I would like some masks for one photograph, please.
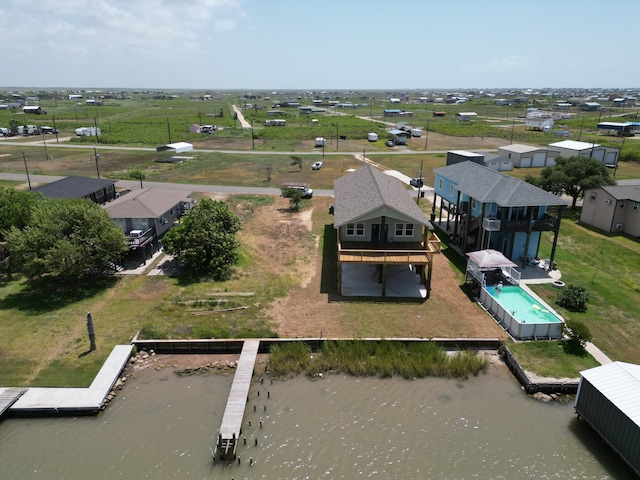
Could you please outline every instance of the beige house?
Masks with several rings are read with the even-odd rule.
[[[334,182],[334,226],[337,231],[338,265],[338,290],[342,295],[365,296],[406,296],[399,285],[402,272],[413,272],[412,282],[423,286],[424,297],[429,298],[434,253],[439,252],[440,242],[427,218],[403,183],[369,165],[365,165],[359,169],[345,175]],[[355,282],[371,281],[378,286],[375,293],[347,293],[345,287],[347,277]]]
[[[621,180],[614,186],[605,186],[586,191],[585,193],[580,221],[586,224],[607,232],[616,233],[624,233],[636,237],[640,237],[640,179]]]

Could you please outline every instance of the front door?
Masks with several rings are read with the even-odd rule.
[[[388,224],[384,224],[384,233],[381,237],[381,224],[372,224],[372,228],[371,241],[374,242],[379,243],[387,240]]]

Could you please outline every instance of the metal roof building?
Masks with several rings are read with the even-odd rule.
[[[622,362],[614,362],[581,372],[581,378],[575,402],[575,409],[578,415],[586,420],[606,442],[610,445],[637,474],[640,475],[640,365],[631,364]]]
[[[158,147],[157,146],[156,151],[160,152],[165,151],[170,151],[174,153],[182,153],[190,151],[193,151],[193,145],[189,143],[183,142],[177,142]]]

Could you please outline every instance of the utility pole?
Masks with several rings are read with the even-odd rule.
[[[97,152],[96,147],[94,147],[95,164],[96,164],[97,175],[98,179],[100,179],[99,160],[100,156]]]
[[[418,190],[417,203],[419,206],[421,194],[421,189],[423,185],[423,161],[421,158],[421,163],[419,172],[418,173]]]
[[[253,128],[253,118],[251,121],[251,133],[252,145],[252,149],[255,149],[254,129]]]
[[[95,336],[93,320],[91,314],[92,313],[87,313],[86,325],[87,325],[88,334],[90,342],[90,351],[94,351],[97,349],[95,340]]]
[[[33,189],[32,188],[31,186],[29,173],[27,163],[26,156],[24,152],[22,152],[23,154],[23,159],[25,167],[28,183],[29,190]]]
[[[425,136],[425,145],[424,149],[427,150],[428,141],[429,125],[429,118],[427,121]]]
[[[49,159],[49,155],[47,150],[46,139],[46,134],[44,133],[42,133],[43,143],[44,144],[45,158],[48,162]]]
[[[168,134],[169,144],[171,144],[172,143],[171,138],[170,126],[169,122],[169,118],[167,116],[167,122]]]

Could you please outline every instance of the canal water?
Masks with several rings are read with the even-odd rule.
[[[492,364],[487,374],[464,381],[431,378],[417,380],[358,378],[332,374],[311,382],[306,378],[252,384],[239,450],[240,464],[212,463],[211,452],[233,378],[219,375],[180,377],[168,369],[146,371],[128,382],[108,408],[96,417],[25,419],[7,419],[0,423],[0,477],[8,479],[84,480],[89,479],[349,479],[629,479],[630,471],[584,422],[576,420],[572,404],[541,403],[524,394],[505,366]]]

